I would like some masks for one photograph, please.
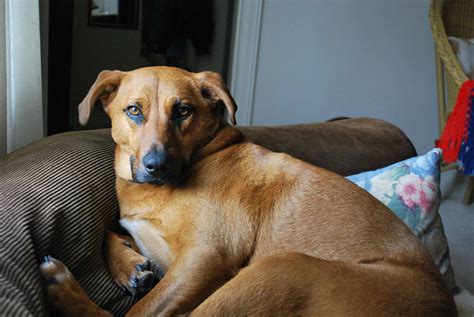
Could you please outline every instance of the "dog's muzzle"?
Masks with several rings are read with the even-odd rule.
[[[142,165],[144,169],[149,175],[153,177],[158,178],[166,173],[169,168],[169,155],[163,151],[159,152],[154,150],[146,154],[142,159]]]
[[[174,161],[167,152],[154,149],[142,157],[141,162],[137,162],[134,156],[130,159],[133,181],[140,183],[149,183],[155,185],[162,185],[168,182],[176,184],[179,173],[175,173],[180,169],[172,163]]]

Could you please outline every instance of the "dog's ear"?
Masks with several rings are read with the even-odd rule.
[[[217,99],[223,102],[227,109],[229,114],[229,118],[232,124],[236,126],[236,119],[235,114],[237,110],[237,106],[233,98],[229,92],[221,76],[217,73],[209,71],[205,71],[196,74],[197,78],[201,83],[204,94],[207,94],[206,90],[209,91],[212,97],[217,97]]]
[[[91,113],[93,108],[99,98],[105,108],[110,101],[111,94],[117,90],[123,77],[125,73],[120,71],[115,70],[113,71],[105,70],[100,73],[84,99],[78,106],[79,118],[80,123],[84,126],[87,122]]]

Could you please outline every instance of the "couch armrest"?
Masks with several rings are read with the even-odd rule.
[[[385,121],[368,118],[356,118],[320,123],[266,127],[240,127],[244,134],[254,142],[273,151],[287,153],[302,160],[345,176],[376,169],[398,162],[417,155],[415,148],[408,138],[398,127]]]

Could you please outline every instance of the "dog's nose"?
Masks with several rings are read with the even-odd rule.
[[[155,151],[151,151],[143,157],[142,162],[145,169],[150,175],[157,176],[161,173],[165,171],[167,169],[168,161],[166,153],[162,152]]]

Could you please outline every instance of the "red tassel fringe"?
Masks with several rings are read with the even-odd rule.
[[[456,103],[451,113],[448,117],[447,121],[440,139],[435,141],[436,147],[441,148],[443,152],[443,159],[445,163],[452,163],[457,161],[458,155],[463,141],[466,141],[468,136],[469,116],[470,113],[469,108],[469,102],[470,98],[474,93],[474,80],[470,80],[465,82],[464,82],[459,91]]]

